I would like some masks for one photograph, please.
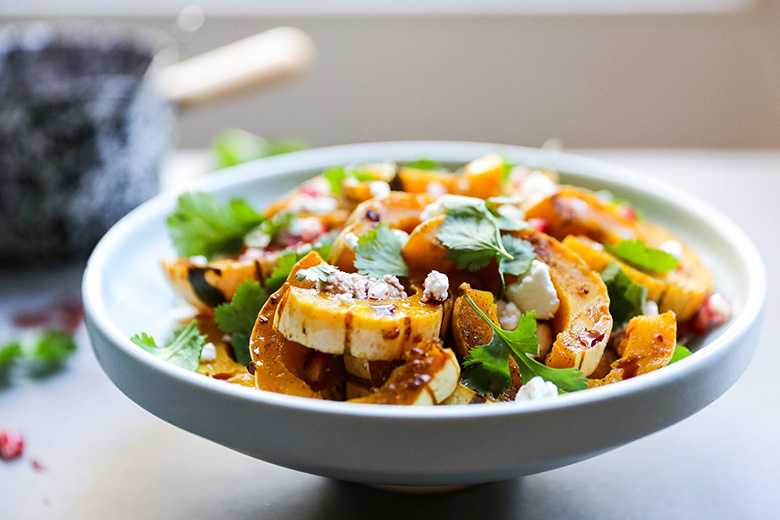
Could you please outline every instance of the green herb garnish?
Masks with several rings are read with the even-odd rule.
[[[437,161],[432,159],[423,158],[406,164],[407,167],[416,169],[421,170],[442,170],[443,168],[441,164]]]
[[[220,204],[214,196],[201,192],[190,192],[179,196],[176,210],[166,219],[173,244],[180,258],[201,255],[210,260],[215,254],[233,252],[239,250],[245,236],[265,221],[265,217],[254,210],[245,201],[238,199],[231,200],[227,205]]]
[[[214,320],[221,331],[231,335],[233,340],[233,346],[236,360],[239,364],[246,365],[251,361],[251,355],[249,351],[249,341],[258,315],[269,296],[268,292],[255,280],[246,280],[238,286],[235,294],[229,303],[224,303],[214,308]]]
[[[316,282],[326,282],[329,275],[334,273],[339,270],[337,267],[327,264],[320,264],[306,269],[302,269],[296,272],[295,276],[298,281],[306,280]]]
[[[342,182],[349,178],[352,178],[362,182],[367,181],[373,181],[378,180],[377,174],[368,171],[360,170],[359,168],[339,166],[335,166],[323,170],[323,176],[328,182],[332,193],[339,196],[342,192]]]
[[[267,292],[271,294],[280,289],[289,276],[295,264],[307,255],[312,250],[317,252],[321,258],[326,259],[329,257],[332,243],[337,235],[335,231],[318,238],[313,244],[305,244],[301,246],[292,247],[285,250],[278,260],[271,274],[265,281],[264,285]]]
[[[644,242],[640,239],[624,240],[615,246],[609,245],[604,246],[607,251],[638,268],[657,272],[664,273],[677,268],[680,262],[672,255],[664,251],[646,246]]]
[[[14,340],[0,346],[0,372],[4,372],[16,363],[19,362],[36,371],[47,371],[55,368],[75,353],[77,347],[72,334],[58,329],[47,329],[21,341]]]
[[[601,273],[601,277],[607,288],[610,300],[610,313],[616,326],[626,323],[633,317],[644,314],[644,307],[646,302],[647,288],[635,282],[624,272],[616,261],[612,261]]]
[[[674,363],[691,355],[692,353],[688,348],[682,345],[676,346],[672,356],[668,364]]]
[[[535,312],[532,311],[521,316],[517,327],[512,331],[505,331],[492,322],[473,301],[467,294],[465,299],[473,309],[493,330],[493,336],[490,343],[472,348],[462,364],[467,368],[465,384],[470,388],[483,394],[492,393],[495,397],[505,391],[512,382],[508,362],[510,356],[517,362],[523,382],[526,382],[537,376],[556,385],[559,393],[588,389],[587,379],[583,377],[581,371],[573,368],[559,369],[548,367],[530,356],[538,356],[539,352],[538,340],[536,336],[536,325]]]
[[[200,336],[197,326],[197,320],[193,320],[184,328],[174,334],[174,338],[163,347],[158,346],[153,338],[144,332],[131,338],[132,342],[159,358],[191,371],[195,371],[198,367],[202,349],[205,344],[205,336]]]
[[[225,168],[253,160],[306,149],[308,145],[302,141],[295,139],[268,139],[241,129],[226,129],[218,135],[212,146],[215,157],[217,169]]]
[[[381,278],[385,275],[405,276],[409,275],[409,269],[401,253],[402,245],[397,235],[386,224],[382,223],[367,233],[359,237],[357,246],[355,250],[355,258],[354,265],[360,274],[374,278]]]

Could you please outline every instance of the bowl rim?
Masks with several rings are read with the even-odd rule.
[[[168,363],[137,347],[111,322],[101,296],[102,281],[106,275],[106,263],[112,253],[137,226],[165,215],[164,210],[172,208],[178,193],[170,192],[162,193],[133,210],[110,229],[95,248],[87,263],[82,284],[82,295],[88,326],[93,327],[115,348],[147,368],[194,389],[217,393],[228,399],[249,405],[287,408],[301,412],[334,416],[417,421],[459,420],[508,415],[531,415],[625,398],[670,384],[696,371],[710,360],[717,361],[721,353],[747,333],[760,315],[766,298],[766,272],[758,249],[740,228],[712,206],[674,186],[646,176],[632,169],[569,153],[562,153],[556,165],[560,172],[615,184],[661,198],[708,221],[733,243],[745,265],[749,281],[744,306],[717,338],[701,346],[693,355],[661,370],[612,385],[572,393],[557,399],[526,402],[522,404],[500,403],[490,406],[437,406],[429,407],[393,406],[327,401],[254,390],[212,379]],[[332,146],[301,151],[242,164],[198,179],[186,190],[228,191],[246,183],[257,182],[264,178],[307,170],[317,170],[331,165],[389,157],[397,161],[411,161],[423,154],[453,157],[446,162],[465,162],[490,152],[529,156],[539,150],[520,146],[458,141],[390,141]]]

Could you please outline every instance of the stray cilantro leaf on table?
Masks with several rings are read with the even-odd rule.
[[[383,223],[359,237],[357,246],[355,250],[355,258],[354,265],[360,274],[374,278],[381,278],[385,275],[404,276],[409,275],[409,269],[401,253],[402,245],[397,235]]]
[[[205,336],[200,335],[197,326],[197,320],[193,320],[184,328],[174,334],[174,338],[164,346],[158,346],[153,338],[145,333],[132,337],[130,341],[159,358],[191,371],[195,371],[199,365],[201,352],[205,343]]]
[[[235,356],[238,363],[244,365],[248,364],[251,360],[249,349],[249,340],[259,313],[269,296],[268,292],[255,280],[246,280],[238,286],[235,294],[229,303],[224,303],[214,308],[214,319],[220,330],[232,336]]]
[[[202,255],[209,259],[217,254],[238,251],[242,245],[244,237],[264,221],[265,217],[254,210],[245,201],[238,199],[231,200],[227,205],[220,204],[214,196],[201,192],[190,192],[179,196],[176,210],[166,219],[173,244],[179,256],[186,257]]]
[[[464,366],[468,368],[466,385],[482,394],[491,393],[496,396],[507,389],[512,379],[505,377],[509,374],[508,359],[510,355],[516,361],[523,381],[526,382],[537,376],[556,385],[560,393],[587,389],[587,379],[583,377],[581,371],[573,368],[563,369],[548,367],[529,356],[539,355],[539,347],[536,335],[536,324],[535,313],[532,311],[521,316],[517,327],[512,331],[505,331],[492,322],[473,301],[467,294],[466,300],[472,308],[493,330],[493,338],[488,345],[472,348],[464,360]],[[499,361],[504,359],[508,360],[506,371]]]
[[[647,288],[635,282],[622,270],[617,262],[613,261],[601,272],[601,277],[607,288],[610,300],[610,312],[616,327],[627,323],[632,317],[644,314],[644,307],[646,302]]]
[[[0,372],[6,370],[19,358],[23,355],[22,347],[20,343],[16,341],[12,341],[5,344],[0,347]]]
[[[21,341],[14,340],[0,346],[0,372],[4,372],[17,362],[36,372],[45,372],[55,369],[64,363],[66,359],[72,356],[77,348],[73,335],[68,332],[51,328],[25,338]]]
[[[649,247],[640,239],[624,240],[616,245],[604,245],[605,249],[609,252],[630,264],[641,269],[664,273],[677,268],[680,262],[673,255],[661,250]]]

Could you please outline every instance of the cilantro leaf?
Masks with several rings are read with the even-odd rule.
[[[24,356],[26,360],[36,365],[44,367],[56,366],[75,353],[77,347],[72,334],[61,330],[53,329],[48,329],[43,332],[32,345],[32,346],[24,351]]]
[[[16,360],[22,356],[22,347],[20,343],[16,341],[12,341],[5,344],[0,347],[0,373],[9,368]]]
[[[488,220],[465,217],[452,216],[448,214],[442,223],[436,236],[442,244],[448,248],[447,258],[456,261],[459,269],[466,269],[473,271],[486,267],[496,255],[504,253],[502,244],[499,244],[498,232],[494,222]]]
[[[530,381],[534,376],[539,376],[546,381],[550,381],[558,387],[559,393],[581,390],[588,388],[587,379],[583,377],[581,371],[573,368],[565,369],[558,369],[547,366],[530,357],[538,355],[538,340],[536,336],[536,323],[535,312],[532,311],[521,316],[519,323],[514,331],[505,331],[492,322],[473,301],[467,294],[465,299],[474,310],[493,330],[493,337],[491,351],[506,350],[511,357],[517,362],[523,382]],[[488,380],[493,382],[498,380],[492,364],[485,368],[485,355],[477,354],[483,356],[470,364],[474,366],[470,370],[486,370],[492,373],[478,374],[478,381]],[[483,393],[490,391],[496,395],[497,388],[476,389]],[[498,352],[491,353],[492,359],[499,359]],[[474,376],[471,372],[469,376],[473,384]],[[508,383],[498,393],[502,392],[508,387]],[[467,359],[474,350],[472,348]]]
[[[307,280],[317,282],[326,282],[329,275],[334,273],[339,270],[337,267],[327,264],[319,264],[306,269],[302,269],[296,272],[296,279],[299,281]]]
[[[328,182],[332,193],[339,196],[342,192],[342,183],[348,178],[353,178],[359,181],[370,181],[377,180],[377,175],[371,172],[360,170],[359,168],[340,166],[335,166],[323,170],[323,176]]]
[[[221,132],[213,142],[212,147],[216,161],[217,169],[225,168],[253,160],[305,149],[309,146],[302,141],[294,139],[268,139],[244,130],[235,128],[230,128]]]
[[[646,301],[647,291],[646,287],[635,282],[622,270],[616,261],[612,261],[601,273],[601,277],[607,288],[610,300],[610,313],[616,326],[622,325],[635,316],[643,314]]]
[[[668,364],[674,363],[691,355],[692,353],[688,348],[682,345],[677,345],[670,360]]]
[[[249,349],[249,340],[259,313],[269,296],[268,292],[255,280],[246,280],[238,286],[235,294],[230,302],[221,304],[214,309],[214,319],[220,330],[232,336],[235,356],[238,363],[244,365],[248,364],[251,360]]]
[[[502,237],[502,241],[506,249],[513,258],[510,260],[505,257],[499,257],[498,262],[498,269],[501,283],[498,297],[502,297],[506,286],[504,274],[511,274],[517,276],[521,276],[526,274],[530,270],[532,263],[536,256],[535,251],[531,243],[522,239],[507,235]]]
[[[359,237],[357,246],[355,250],[355,258],[354,265],[360,274],[375,278],[381,278],[385,275],[405,276],[409,275],[409,269],[401,253],[402,245],[397,235],[386,224],[382,223],[367,233]]]
[[[183,329],[174,334],[174,338],[163,347],[158,346],[153,338],[145,333],[142,333],[131,338],[132,342],[159,358],[191,371],[195,371],[198,367],[202,349],[205,344],[205,336],[200,336],[197,326],[197,320],[193,320]]]
[[[200,255],[210,258],[219,253],[234,251],[239,249],[245,236],[266,219],[249,206],[245,201],[238,199],[231,200],[229,204],[223,206],[212,195],[201,192],[192,192],[179,195],[176,210],[166,219],[173,245],[180,257],[187,257]]]
[[[438,161],[431,159],[423,158],[406,164],[407,167],[422,170],[441,170],[443,169],[441,165]]]
[[[515,231],[527,228],[528,224],[524,219],[524,213],[515,206],[521,199],[515,197],[502,196],[486,199],[486,205],[497,222],[499,229],[503,231]],[[517,216],[499,210],[500,206],[510,205]]]
[[[641,269],[664,273],[678,267],[679,261],[672,255],[664,251],[646,246],[644,242],[640,239],[624,240],[616,245],[605,245],[605,249],[609,252],[627,262]]]
[[[511,374],[509,368],[509,360],[510,350],[506,348],[505,343],[498,335],[494,334],[491,341],[487,344],[471,348],[463,361],[465,375],[464,384],[469,388],[483,394],[491,393],[496,396],[504,392],[511,384]]]
[[[271,294],[279,290],[287,279],[295,264],[313,250],[317,252],[321,258],[327,259],[330,254],[331,246],[337,235],[337,232],[332,232],[319,238],[312,244],[306,244],[299,246],[286,249],[278,260],[270,276],[265,280],[264,285],[267,292]]]

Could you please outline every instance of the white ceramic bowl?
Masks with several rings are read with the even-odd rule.
[[[323,476],[375,484],[409,486],[451,486],[499,480],[548,470],[589,458],[676,423],[708,405],[729,388],[745,370],[755,350],[766,282],[762,261],[749,239],[721,213],[686,193],[631,171],[589,159],[563,154],[557,163],[563,181],[593,189],[607,189],[639,206],[647,216],[669,226],[698,251],[716,279],[717,289],[729,298],[734,308],[734,319],[705,338],[690,357],[661,370],[617,384],[571,394],[556,400],[529,403],[440,407],[404,407],[330,402],[255,391],[191,373],[155,358],[130,342],[130,335],[159,330],[161,319],[178,303],[160,272],[159,258],[173,256],[164,221],[175,205],[175,195],[163,194],[138,208],[113,227],[98,245],[88,263],[83,282],[83,297],[90,339],[101,366],[117,386],[136,403],[166,421],[238,451],[275,464]],[[424,157],[461,164],[495,150],[514,162],[534,161],[539,150],[489,144],[449,142],[394,142],[343,146],[306,151],[251,163],[208,176],[194,187],[222,198],[241,197],[260,207],[325,167],[360,161],[391,160],[410,161]]]

